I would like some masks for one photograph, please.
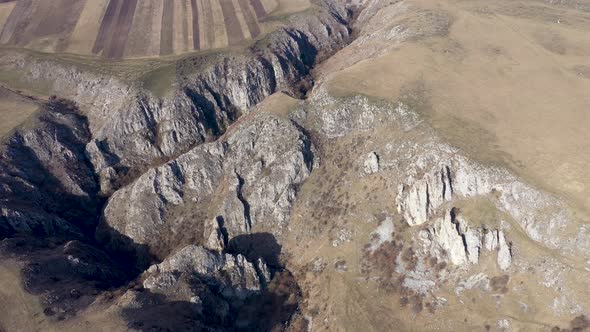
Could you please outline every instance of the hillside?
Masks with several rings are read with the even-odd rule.
[[[590,3],[582,0],[429,0],[197,1],[24,1],[0,3],[5,18],[0,55],[0,276],[0,331],[40,330],[59,331],[583,331],[590,330],[590,141]],[[60,27],[46,23],[61,14],[39,15],[68,6],[80,15],[75,21],[59,18]]]

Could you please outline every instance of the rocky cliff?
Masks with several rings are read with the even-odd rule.
[[[318,0],[309,11],[285,18],[285,24],[246,49],[185,56],[132,77],[113,73],[129,63],[109,63],[104,70],[77,60],[12,52],[0,58],[2,68],[18,72],[24,83],[48,83],[46,96],[35,100],[41,110],[0,142],[0,257],[19,262],[27,291],[38,296],[45,316],[68,326],[77,314],[91,320],[106,313],[124,319],[127,330],[272,330],[291,331],[332,330],[369,321],[376,330],[410,329],[425,320],[434,329],[456,329],[485,326],[483,320],[501,318],[496,325],[503,329],[512,321],[525,324],[534,317],[536,326],[550,327],[550,323],[580,317],[574,324],[583,325],[590,305],[584,279],[590,270],[590,230],[564,198],[536,187],[501,163],[491,165],[447,142],[428,122],[420,103],[403,96],[392,102],[340,91],[330,75],[365,58],[379,56],[405,42],[427,39],[431,48],[449,31],[453,17],[442,11],[410,7],[406,2]],[[159,92],[144,79],[146,74],[167,87]],[[272,104],[273,93],[291,107]],[[467,326],[467,314],[483,321]]]

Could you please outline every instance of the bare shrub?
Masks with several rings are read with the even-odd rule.
[[[511,278],[507,275],[501,275],[503,276],[498,276],[491,278],[490,284],[492,288],[495,292],[507,293],[508,292],[508,288],[507,286],[510,279]]]

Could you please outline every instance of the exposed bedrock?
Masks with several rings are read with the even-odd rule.
[[[482,227],[474,227],[470,225],[468,221],[458,214],[458,209],[454,208],[445,212],[443,217],[435,220],[433,226],[429,230],[435,245],[439,246],[443,249],[451,263],[458,266],[469,264],[478,264],[481,256],[485,253],[481,248],[486,248],[486,252],[497,252],[496,260],[499,268],[504,271],[510,268],[512,260],[511,244],[506,239],[504,231],[500,230],[489,230]]]
[[[87,147],[87,153],[100,180],[102,194],[107,196],[148,169],[176,157],[197,145],[213,140],[222,135],[230,124],[272,93],[282,91],[298,96],[305,94],[310,85],[309,74],[313,66],[345,45],[351,38],[350,22],[353,14],[344,3],[326,0],[317,2],[314,12],[294,15],[285,26],[271,33],[243,52],[223,53],[191,57],[181,60],[170,70],[175,77],[170,88],[163,97],[157,96],[139,84],[124,82],[111,76],[91,73],[75,67],[51,61],[8,56],[1,60],[2,64],[24,72],[30,81],[49,81],[55,93],[77,102],[88,116],[92,137]]]
[[[81,115],[73,103],[62,100],[53,100],[46,104],[40,105],[40,111],[25,125],[18,129],[3,141],[0,146],[0,238],[16,235],[27,235],[46,236],[59,235],[76,238],[93,233],[100,203],[96,196],[98,189],[92,167],[84,152],[85,145],[90,139],[90,133],[85,116]]]
[[[366,97],[336,98],[328,94],[322,85],[314,89],[307,112],[298,117],[314,126],[315,130],[329,139],[338,139],[356,132],[370,132],[381,123],[385,123],[399,133],[400,137],[378,148],[379,174],[387,174],[392,186],[399,189],[393,202],[403,220],[409,225],[418,229],[429,227],[447,211],[463,203],[468,205],[482,199],[491,204],[504,220],[504,226],[498,227],[503,221],[498,217],[489,222],[488,229],[503,229],[511,225],[521,228],[527,236],[536,242],[570,257],[590,257],[590,245],[587,227],[579,223],[566,203],[561,198],[531,186],[505,168],[483,164],[467,157],[459,150],[443,142],[434,130],[404,103],[391,104],[370,102]],[[360,160],[371,160],[363,154]],[[418,133],[417,137],[404,133]],[[470,220],[479,225],[480,220]]]
[[[145,288],[155,292],[172,293],[172,289],[180,287],[184,283],[191,289],[181,293],[176,292],[179,300],[194,302],[200,302],[199,293],[203,290],[194,286],[200,284],[209,288],[213,287],[225,300],[243,300],[252,295],[261,291],[271,278],[268,268],[262,260],[255,262],[248,262],[244,256],[240,255],[223,254],[197,246],[187,246],[167,258],[161,263],[150,267],[146,273],[146,278],[143,284]]]
[[[422,177],[412,175],[408,176],[400,186],[396,202],[398,210],[409,225],[414,226],[420,225],[433,220],[443,207],[452,205],[454,201],[473,199],[479,197],[489,197],[497,209],[510,216],[525,232],[532,239],[552,249],[559,249],[566,253],[570,253],[577,249],[587,253],[589,248],[579,245],[583,243],[569,233],[568,228],[574,226],[567,209],[563,202],[551,195],[536,189],[524,183],[514,175],[503,169],[483,166],[464,157],[455,155],[446,157],[438,156],[436,162],[430,164]],[[581,231],[578,236],[583,236]]]
[[[266,113],[260,113],[242,120],[217,142],[201,145],[162,166],[151,169],[130,185],[116,192],[109,200],[104,210],[102,221],[97,234],[99,239],[115,250],[133,250],[133,244],[129,247],[117,239],[117,234],[122,234],[136,245],[146,245],[150,254],[163,258],[178,245],[193,243],[204,245],[212,249],[223,249],[234,236],[250,232],[254,228],[278,234],[288,223],[298,186],[309,176],[316,161],[313,147],[308,137],[291,121]],[[147,264],[146,257],[141,257],[142,264]]]

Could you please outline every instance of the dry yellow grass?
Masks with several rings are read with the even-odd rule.
[[[15,262],[8,260],[3,260],[0,266],[0,301],[3,305],[0,311],[0,328],[4,331],[11,331],[20,330],[33,331],[46,330],[49,328],[41,305],[38,299],[24,290],[21,282],[20,273],[21,266]]]
[[[587,111],[590,104],[590,80],[576,73],[572,68],[589,65],[590,45],[588,35],[590,15],[572,10],[563,10],[530,1],[525,9],[512,2],[429,2],[414,2],[416,6],[442,11],[453,17],[454,22],[448,36],[428,38],[414,42],[406,42],[388,53],[377,58],[360,62],[341,71],[330,84],[335,93],[362,93],[396,101],[409,91],[421,95],[426,106],[421,110],[435,128],[453,143],[486,161],[503,163],[514,169],[522,176],[545,188],[568,197],[586,209],[590,210],[590,176],[585,170],[590,162],[590,117]],[[519,13],[519,9],[529,15],[523,18]]]
[[[38,110],[39,106],[35,103],[19,96],[0,87],[0,119],[3,119],[0,123],[0,138],[11,132],[14,128],[18,126]]]
[[[281,92],[278,92],[266,98],[263,103],[258,106],[258,110],[264,112],[268,112],[285,117],[287,117],[291,109],[295,107],[301,103],[301,101],[291,97]]]

